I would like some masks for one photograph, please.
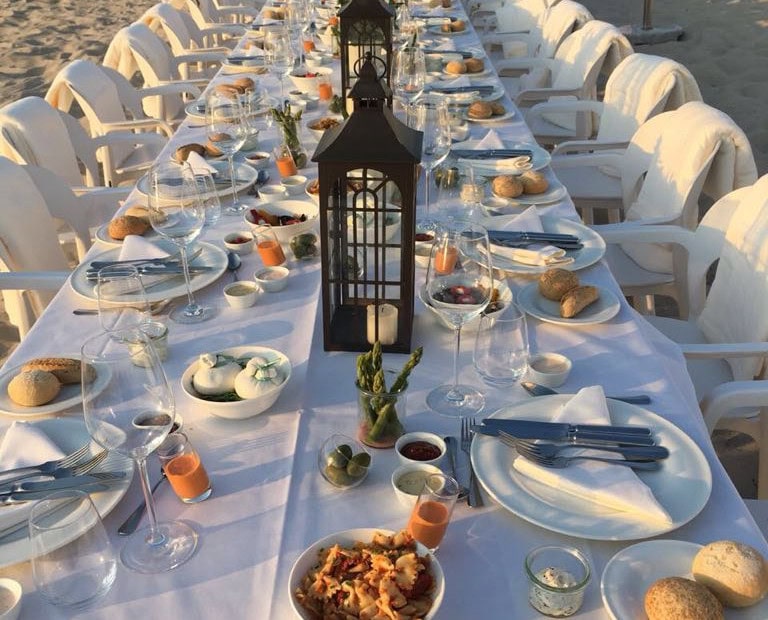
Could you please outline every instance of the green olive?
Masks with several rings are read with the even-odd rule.
[[[327,467],[336,467],[334,468],[344,469],[350,460],[348,457],[337,449],[327,455],[326,461]]]
[[[346,473],[345,469],[332,466],[331,464],[325,467],[325,474],[328,480],[334,484],[340,486],[348,486],[355,481]]]
[[[363,452],[355,454],[346,466],[346,473],[351,477],[356,479],[364,476],[371,462],[371,458],[369,454]]]

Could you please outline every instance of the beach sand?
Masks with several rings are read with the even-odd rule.
[[[768,57],[768,0],[657,0],[653,6],[652,23],[656,26],[676,24],[684,28],[684,37],[679,41],[636,47],[637,51],[670,57],[686,65],[698,81],[705,101],[730,115],[749,137],[760,174],[768,173],[768,82],[765,64]],[[21,0],[0,4],[0,105],[31,95],[44,96],[48,86],[60,68],[70,60],[83,57],[101,61],[111,38],[118,29],[136,19],[154,0],[140,0],[126,4],[105,0]],[[743,497],[755,497],[756,445],[733,433],[718,432],[715,437],[716,449]],[[597,18],[618,25],[642,25],[643,0],[580,0]],[[18,343],[18,333],[7,322],[0,298],[0,364]]]

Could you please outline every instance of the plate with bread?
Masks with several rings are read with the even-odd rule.
[[[605,608],[613,620],[669,620],[676,618],[765,620],[768,616],[768,566],[759,551],[748,545],[734,541],[714,541],[705,546],[687,541],[661,539],[641,542],[620,551],[606,564],[601,581],[601,592]]]
[[[17,416],[30,417],[46,415],[59,412],[80,404],[82,401],[80,353],[71,355],[41,357],[28,360],[22,364],[3,370],[0,374],[0,413]],[[95,394],[99,393],[107,386],[110,376],[107,370],[89,368],[85,378],[93,384],[92,388]]]
[[[147,239],[158,239],[159,235],[155,232],[150,223],[148,209],[140,204],[130,206],[114,217],[107,223],[99,227],[95,233],[95,238],[105,244],[117,246],[121,246],[125,237],[129,235],[140,235]]]
[[[532,282],[519,291],[516,298],[518,305],[528,314],[545,322],[564,325],[592,325],[605,322],[613,318],[620,311],[620,301],[614,293],[605,288],[587,284],[580,284],[564,293],[558,301],[540,294],[540,282]],[[563,269],[556,270],[571,275],[577,275]]]

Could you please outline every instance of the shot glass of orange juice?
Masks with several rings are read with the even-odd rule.
[[[444,536],[460,491],[460,486],[454,478],[445,474],[432,474],[425,479],[424,485],[409,519],[407,529],[413,538],[434,552],[439,546]]]
[[[258,253],[264,265],[268,267],[282,265],[286,260],[284,252],[276,236],[274,231],[270,225],[266,224],[257,228],[255,232]]]
[[[195,503],[205,500],[210,496],[212,489],[208,475],[202,463],[199,455],[190,442],[186,435],[180,432],[169,434],[156,452],[167,477],[174,491],[181,500],[186,503]]]
[[[331,79],[330,75],[324,74],[319,74],[316,78],[318,89],[318,96],[321,101],[328,101],[332,99],[333,93]]]
[[[297,167],[289,147],[283,143],[274,148],[274,153],[275,163],[281,177],[292,176],[298,173]]]

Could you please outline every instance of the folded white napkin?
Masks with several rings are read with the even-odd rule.
[[[583,499],[627,514],[628,518],[647,519],[665,523],[673,522],[668,513],[655,498],[650,488],[644,484],[630,468],[591,461],[576,461],[564,469],[553,469],[542,467],[519,456],[513,462],[514,469],[528,477]],[[600,424],[612,424],[602,387],[594,386],[581,389],[550,421],[557,422]]]
[[[491,243],[492,254],[523,264],[538,266],[566,265],[573,262],[575,258],[567,256],[565,250],[546,244],[536,244],[523,248],[510,248]],[[544,232],[539,215],[535,207],[531,206],[518,215],[498,216],[488,218],[484,225],[491,230],[510,230],[532,232]]]
[[[199,154],[193,151],[188,154],[187,163],[191,168],[194,174],[203,174],[207,173],[213,175],[217,174],[217,169],[211,165]]]
[[[447,87],[451,88],[456,87],[468,87],[472,85],[470,79],[465,75],[452,79],[444,80],[440,87]]]
[[[500,149],[505,148],[502,140],[495,130],[491,129],[473,148],[473,150],[481,150]]]
[[[154,244],[143,237],[138,235],[129,235],[125,237],[118,259],[119,260],[130,260],[143,259],[166,258],[169,254]]]
[[[456,51],[456,47],[455,42],[451,41],[447,41],[431,48],[435,51]]]

